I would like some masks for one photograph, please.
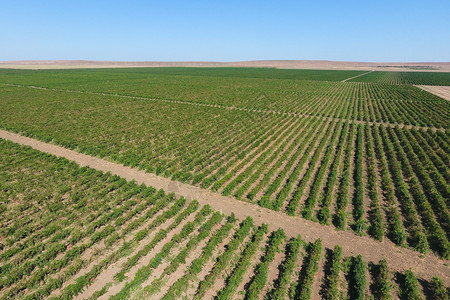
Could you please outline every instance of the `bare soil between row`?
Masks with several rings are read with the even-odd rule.
[[[400,247],[385,239],[382,243],[369,237],[356,235],[352,232],[340,231],[331,226],[326,226],[298,217],[289,216],[284,213],[263,208],[251,203],[240,201],[230,197],[226,197],[208,190],[179,182],[98,158],[79,153],[56,145],[46,143],[0,129],[0,138],[31,147],[40,151],[68,159],[82,166],[87,166],[105,172],[110,172],[127,180],[133,180],[138,184],[144,184],[158,189],[162,189],[169,193],[174,193],[178,197],[182,196],[189,200],[196,200],[202,205],[208,204],[214,209],[227,215],[234,213],[238,219],[243,219],[249,216],[253,218],[255,224],[259,225],[265,223],[272,231],[282,227],[288,236],[296,236],[300,234],[305,241],[312,242],[320,238],[325,247],[332,248],[337,244],[342,246],[343,254],[347,256],[353,256],[361,254],[366,261],[377,262],[382,259],[386,259],[391,269],[397,271],[404,271],[410,269],[420,278],[430,280],[435,275],[441,277],[446,285],[450,285],[450,268],[447,261],[440,259],[432,254],[424,255],[409,249]]]

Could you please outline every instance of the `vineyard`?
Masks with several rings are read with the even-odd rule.
[[[246,204],[274,215],[308,222],[318,227],[396,249],[447,263],[450,258],[450,137],[450,102],[410,84],[450,85],[450,73],[410,72],[291,70],[251,68],[131,68],[127,69],[54,70],[0,70],[0,129],[18,134],[143,171],[166,181],[170,179],[235,203]],[[288,235],[285,226],[258,223],[256,214],[249,218],[226,215],[209,205],[172,194],[87,167],[0,139],[0,299],[73,299],[180,299],[348,299],[448,299],[448,276],[423,278],[389,260],[371,260],[345,248],[345,239],[333,249],[322,234],[311,239],[307,230]]]
[[[110,72],[112,73],[69,71],[60,71],[31,73],[17,70],[12,75],[0,69],[0,83],[5,84],[52,89],[52,93],[43,93],[37,96],[37,91],[17,90],[16,95],[11,91],[14,100],[27,94],[27,97],[43,97],[60,98],[61,96],[78,98],[80,92],[86,93],[83,97],[108,95],[137,97],[145,101],[158,99],[167,102],[179,102],[191,104],[269,113],[305,115],[373,122],[379,122],[428,127],[449,128],[449,120],[450,104],[446,101],[414,86],[379,83],[359,83],[317,80],[268,79],[227,77],[210,76],[184,75],[158,75],[144,73]],[[355,78],[357,80],[374,73]],[[68,91],[71,91],[77,95],[68,95]]]
[[[448,204],[450,183],[448,128],[450,120],[450,103],[415,87],[396,85],[317,81],[241,78],[224,78],[170,75],[147,79],[145,74],[144,79],[91,81],[94,71],[71,71],[45,72],[54,79],[30,76],[26,71],[22,76],[9,79],[17,86],[3,85],[1,90],[2,104],[0,123],[2,128],[153,173],[276,210],[365,235],[369,235],[380,241],[386,238],[399,245],[410,247],[424,253],[431,251],[444,258],[449,258],[449,217]],[[20,83],[36,84],[48,79],[47,89],[16,85]],[[114,71],[110,77],[130,75],[125,71]],[[171,93],[172,98],[160,99],[168,95],[160,93]],[[267,91],[258,98],[256,92]],[[62,90],[58,87],[64,86],[72,91]]]
[[[232,215],[226,216],[198,203],[122,179],[114,175],[79,166],[72,162],[0,139],[0,208],[1,212],[0,267],[0,299],[39,299],[43,298],[64,299],[78,298],[91,299],[176,299],[184,297],[191,299],[286,299],[348,298],[403,299],[448,299],[448,291],[442,279],[436,276],[429,280],[418,279],[411,270],[395,271],[385,261],[369,262],[359,255],[345,256],[338,245],[332,249],[324,248],[320,239],[312,243],[305,242],[301,236],[287,237],[282,229],[271,231],[264,225],[255,225],[252,219],[238,220]],[[342,124],[341,128],[350,131],[356,144],[365,141],[369,127],[357,126],[353,129],[347,124]],[[356,160],[365,159],[361,152]]]
[[[195,67],[197,68],[181,67],[154,67],[150,68],[128,68],[106,69],[58,70],[36,70],[30,71],[24,70],[4,69],[0,69],[0,74],[1,82],[18,83],[38,85],[41,84],[48,84],[91,83],[95,81],[99,82],[123,80],[153,80],[166,78],[199,77],[203,79],[212,77],[220,80],[226,78],[236,78],[243,79],[247,78],[262,79],[279,79],[302,80],[337,81],[341,81],[351,77],[365,73],[364,71],[340,70],[297,70],[266,68],[237,68],[233,67],[207,68]]]
[[[391,84],[398,84],[421,85],[441,85],[446,86],[450,85],[450,74],[446,72],[391,72],[375,71],[353,79],[349,80],[355,82],[375,82]]]

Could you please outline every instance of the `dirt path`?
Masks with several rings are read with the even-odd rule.
[[[337,244],[341,245],[345,256],[361,254],[368,261],[377,262],[382,259],[386,259],[392,270],[403,271],[410,269],[420,278],[430,281],[434,274],[440,276],[448,287],[450,283],[450,267],[446,266],[449,261],[442,260],[431,254],[421,257],[420,253],[404,248],[397,247],[391,242],[385,239],[382,243],[367,237],[360,237],[351,232],[337,231],[333,226],[326,226],[297,217],[288,216],[284,213],[272,211],[247,202],[239,201],[230,197],[226,197],[208,190],[174,181],[115,163],[83,154],[54,145],[42,142],[2,130],[0,130],[0,137],[23,145],[27,145],[37,150],[69,159],[82,166],[87,166],[105,172],[110,172],[128,180],[135,180],[137,184],[143,184],[174,193],[178,196],[184,196],[187,200],[197,199],[201,205],[209,204],[212,208],[228,215],[234,213],[239,220],[251,215],[256,225],[266,223],[272,231],[282,227],[288,236],[296,236],[301,233],[303,239],[309,242],[313,242],[318,238],[322,239],[323,245],[328,248],[332,248]]]
[[[421,89],[431,93],[449,101],[450,101],[450,86],[438,86],[420,85],[414,85],[417,87]]]
[[[352,79],[363,76],[370,73],[374,72],[373,70],[362,74],[360,74],[356,76],[351,77],[343,80],[340,82],[346,82]]]
[[[347,120],[351,123],[360,124],[364,124],[368,123],[370,126],[377,125],[394,128],[397,126],[409,129],[414,128],[418,130],[422,129],[426,130],[439,131],[445,132],[445,128],[422,126],[407,125],[405,124],[399,123],[364,121],[352,119],[329,117],[312,114],[304,114],[296,112],[289,112],[276,110],[254,109],[216,104],[212,104],[180,100],[157,99],[149,97],[133,96],[107,93],[58,89],[14,84],[0,83],[0,85],[24,88],[28,88],[52,91],[84,94],[106,96],[141,100],[156,101],[169,103],[173,103],[206,107],[211,107],[231,110],[235,110],[256,113],[272,114],[312,118],[317,118],[325,120],[342,121]]]

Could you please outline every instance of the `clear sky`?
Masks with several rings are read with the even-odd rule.
[[[450,1],[402,1],[398,0],[356,1],[335,0],[331,1],[213,1],[173,1],[169,0],[151,1],[58,0],[52,1],[0,0],[0,61],[30,59],[85,59],[89,60],[162,61],[225,61],[279,59],[307,59],[361,61],[450,61]]]

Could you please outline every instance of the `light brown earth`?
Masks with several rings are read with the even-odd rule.
[[[416,85],[416,87],[418,87],[426,91],[436,95],[440,97],[449,101],[450,101],[450,86],[438,86],[420,85]]]
[[[167,192],[174,192],[176,196],[183,196],[188,200],[197,199],[201,205],[209,204],[212,208],[228,215],[234,213],[238,219],[243,219],[248,216],[252,217],[256,225],[266,223],[271,231],[282,227],[288,236],[296,236],[300,234],[305,241],[312,242],[320,237],[324,246],[331,249],[337,244],[342,246],[344,256],[353,256],[361,254],[366,261],[377,262],[382,259],[386,259],[391,269],[397,271],[403,271],[410,269],[419,277],[429,281],[435,275],[441,277],[446,285],[450,285],[450,268],[447,260],[443,260],[431,254],[424,255],[409,249],[399,247],[387,240],[380,242],[368,237],[356,235],[348,231],[337,231],[334,227],[323,225],[297,217],[289,216],[281,212],[277,212],[215,193],[201,188],[181,183],[98,158],[86,155],[51,144],[46,143],[5,131],[0,129],[0,137],[23,145],[27,145],[37,150],[72,160],[81,166],[87,166],[105,172],[110,172],[128,180],[134,180],[138,184],[145,184],[159,189],[163,189]]]
[[[237,228],[233,227],[230,231],[225,237],[222,242],[217,245],[219,246],[214,249],[213,254],[209,259],[203,266],[202,270],[194,277],[196,278],[189,279],[190,284],[187,289],[182,295],[181,299],[188,299],[193,298],[197,290],[199,283],[205,279],[207,275],[211,272],[218,258],[225,251],[228,244],[233,238]]]
[[[31,69],[61,69],[84,68],[114,68],[137,67],[259,67],[289,69],[325,69],[359,70],[400,71],[450,71],[450,62],[357,62],[339,61],[317,60],[269,60],[247,61],[224,62],[204,61],[100,61],[78,60],[23,60],[21,61],[4,61],[0,62],[0,68]]]
[[[188,255],[185,261],[180,266],[177,270],[172,273],[168,274],[163,273],[163,275],[159,277],[159,280],[163,280],[164,284],[159,290],[159,291],[152,296],[153,299],[161,299],[168,291],[171,286],[178,280],[185,275],[188,268],[194,260],[198,258],[205,246],[206,246],[215,230],[223,226],[226,220],[224,218],[220,225],[216,225],[212,231],[211,229],[210,235],[206,238],[201,241]]]
[[[227,264],[227,268],[222,271],[219,275],[214,275],[216,276],[214,282],[211,287],[207,288],[202,298],[202,299],[214,300],[214,298],[222,289],[226,287],[226,280],[231,274],[235,267],[237,267],[238,261],[241,256],[242,256],[243,252],[249,243],[251,243],[251,238],[255,232],[255,228],[249,232],[239,245],[237,249],[235,249],[230,259]],[[212,273],[208,273],[205,277],[205,279],[208,275]],[[216,267],[214,265],[213,269]]]
[[[84,289],[82,293],[75,297],[74,299],[85,299],[92,295],[95,292],[102,289],[107,283],[114,283],[114,277],[121,269],[122,265],[124,265],[129,257],[136,254],[139,251],[148,243],[153,239],[157,232],[157,230],[153,230],[146,238],[144,238],[138,246],[132,250],[130,256],[123,256],[118,260],[107,267],[100,275],[96,277],[90,285]],[[135,233],[145,228],[150,224],[168,208],[166,207],[157,213],[145,223],[134,230],[132,232],[124,241],[128,242],[133,238]],[[61,291],[69,285],[74,283],[76,279],[72,277],[72,279],[63,284],[63,285],[59,290],[55,290],[50,296],[59,296]],[[94,264],[92,263],[75,276],[77,278],[81,275],[85,274],[93,268]],[[169,226],[170,222],[166,221],[157,228],[160,229],[165,229]],[[118,244],[113,247],[110,251],[110,253],[116,252],[122,244]]]

